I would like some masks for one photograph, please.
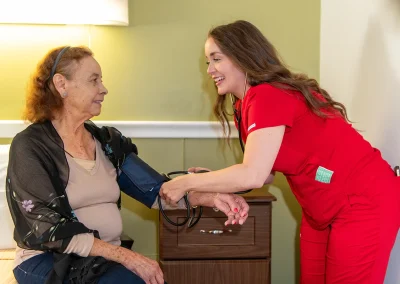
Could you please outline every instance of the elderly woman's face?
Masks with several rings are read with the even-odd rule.
[[[103,84],[102,79],[102,74],[100,66],[94,58],[89,56],[80,61],[75,68],[75,72],[72,75],[72,79],[67,81],[67,96],[64,100],[64,107],[69,113],[87,117],[87,119],[100,114],[105,95],[107,94],[107,90]]]

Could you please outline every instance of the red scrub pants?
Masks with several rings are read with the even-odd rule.
[[[377,194],[357,195],[348,195],[348,204],[335,219],[333,223],[324,230],[316,230],[311,227],[303,215],[300,233],[301,275],[301,284],[348,284],[352,283],[363,284],[383,284],[389,259],[400,225],[400,178],[395,178],[379,182],[379,190],[373,190]]]

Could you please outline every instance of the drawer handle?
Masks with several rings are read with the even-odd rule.
[[[207,234],[212,234],[216,235],[225,233],[226,232],[232,233],[231,232],[233,231],[231,230],[210,230],[208,231],[204,230],[200,230],[200,233],[204,234],[209,233]]]

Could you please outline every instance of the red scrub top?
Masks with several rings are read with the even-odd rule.
[[[236,109],[241,115],[241,134],[244,143],[250,133],[263,128],[284,125],[286,126],[284,137],[276,160],[273,166],[273,171],[278,171],[285,175],[292,190],[303,209],[303,213],[311,225],[317,229],[323,229],[329,225],[348,201],[348,196],[362,194],[366,191],[376,189],[368,189],[368,180],[378,173],[393,174],[388,164],[382,159],[379,151],[371,146],[359,133],[336,112],[330,112],[330,118],[322,118],[313,113],[307,106],[305,99],[301,93],[277,88],[268,84],[261,84],[249,89],[243,100],[237,102]],[[318,97],[323,98],[318,94],[314,94]]]

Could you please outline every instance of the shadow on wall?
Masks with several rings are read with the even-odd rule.
[[[385,39],[383,35],[383,28],[377,20],[372,19],[369,24],[360,60],[359,72],[353,99],[351,112],[353,121],[363,121],[355,127],[361,130],[368,129],[368,132],[362,133],[373,145],[381,150],[385,159],[392,165],[400,163],[400,123],[400,98],[399,94],[400,84],[399,79],[395,77],[396,71],[393,66],[394,62],[390,62],[385,43]]]
[[[353,99],[351,112],[355,121],[361,121],[360,126],[356,125],[356,129],[368,129],[368,132],[362,133],[373,145],[381,150],[384,158],[393,166],[400,163],[400,98],[399,94],[400,86],[400,70],[398,64],[396,69],[396,61],[391,60],[390,49],[395,43],[393,42],[388,43],[389,39],[392,39],[387,29],[383,29],[381,21],[376,17],[372,17],[369,23],[360,60],[359,72]],[[385,281],[386,284],[399,283],[400,277],[400,235],[398,235],[397,240],[392,252]],[[400,11],[400,1],[391,0],[387,2],[391,6],[395,4],[399,15]],[[386,16],[382,14],[381,19]]]

